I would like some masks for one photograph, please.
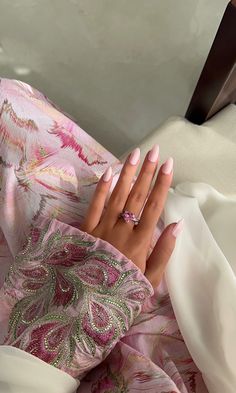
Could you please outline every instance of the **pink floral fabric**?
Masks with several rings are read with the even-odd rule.
[[[83,377],[77,393],[139,392],[182,393],[190,392],[201,393],[207,392],[200,373],[192,360],[178,327],[164,280],[150,297],[146,297],[150,287],[142,274],[138,272],[134,265],[107,243],[83,233],[79,229],[97,182],[107,166],[112,165],[115,173],[119,173],[121,165],[115,157],[81,129],[73,118],[64,112],[42,93],[25,82],[1,78],[0,83],[0,287],[0,342],[18,346],[76,377]],[[161,219],[153,238],[153,245],[163,229]],[[109,308],[105,300],[110,300]]]
[[[96,366],[107,356],[120,338],[124,336],[141,310],[141,306],[147,298],[153,294],[153,287],[137,267],[110,244],[54,219],[40,224],[41,228],[33,228],[25,246],[15,259],[14,263],[10,268],[8,276],[2,289],[2,294],[7,308],[9,298],[9,308],[10,314],[7,335],[4,344],[15,346],[68,373],[75,378],[80,378],[83,374]]]

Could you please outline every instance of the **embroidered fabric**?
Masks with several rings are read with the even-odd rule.
[[[22,250],[15,258],[2,289],[4,295],[8,301],[10,312],[8,333],[4,343],[21,349],[66,372],[75,378],[81,379],[87,372],[98,364],[108,355],[119,339],[123,337],[141,311],[144,301],[153,294],[152,286],[139,269],[121,253],[106,241],[96,238],[69,225],[54,219],[50,221],[43,220],[40,227],[32,226],[30,234]]]
[[[112,189],[115,185],[122,167],[121,162],[80,127],[79,122],[75,121],[44,94],[32,86],[22,81],[0,78],[0,267],[0,289],[13,259],[22,249],[32,222],[37,227],[43,217],[50,219],[56,218],[61,222],[80,228],[98,181],[107,166],[112,166],[114,175]],[[187,392],[202,393],[207,391],[201,373],[194,362],[179,328],[164,277],[159,287],[155,288],[154,295],[144,303],[141,312],[123,338],[119,341],[106,358],[83,378],[77,392],[86,393],[103,393],[110,389],[112,392],[135,391],[141,390],[149,393],[164,392],[186,393]],[[21,292],[17,289],[11,289],[13,297],[0,292],[0,343],[2,344],[7,334],[10,314]],[[166,225],[181,217],[182,208],[173,200],[174,214],[165,218],[169,210],[165,210],[157,225],[150,247],[151,251]],[[43,390],[37,382],[40,374],[38,370],[36,379],[28,367],[15,366],[11,360],[12,369],[17,369],[26,383],[31,379],[34,387],[29,392],[52,391],[48,388]],[[5,361],[0,356],[3,366],[1,374],[3,378],[9,376],[7,387],[13,392],[19,393],[20,389]],[[190,241],[178,240],[184,254],[179,256],[177,247],[175,253],[176,263],[188,261],[185,254],[186,244],[192,244],[193,235]],[[42,361],[51,374],[55,371],[65,374],[62,370]],[[40,361],[34,356],[12,346],[8,350],[22,353]],[[183,294],[189,286],[188,281],[180,287]],[[177,270],[182,278],[186,278],[185,269]],[[92,361],[92,368],[95,361],[92,355],[86,362]],[[105,243],[99,243],[102,249]],[[197,246],[196,255],[200,255]],[[44,370],[41,374],[45,379]],[[55,382],[60,383],[58,377]]]

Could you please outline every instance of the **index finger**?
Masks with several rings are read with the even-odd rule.
[[[161,214],[165,204],[167,197],[169,188],[171,184],[173,175],[173,159],[171,156],[161,167],[158,173],[157,179],[146,203],[141,216],[140,221],[135,230],[138,233],[150,239],[153,233],[155,227]]]

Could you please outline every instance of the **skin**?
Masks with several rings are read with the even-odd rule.
[[[107,241],[132,261],[138,267],[151,283],[154,288],[158,286],[161,281],[163,275],[167,264],[174,249],[176,240],[172,233],[175,223],[168,225],[164,230],[158,240],[149,258],[147,258],[149,248],[153,233],[164,207],[173,176],[173,170],[169,175],[162,172],[163,164],[158,171],[158,159],[154,163],[149,161],[147,154],[135,183],[131,190],[131,185],[139,164],[133,165],[129,162],[130,154],[127,158],[124,164],[118,181],[110,197],[105,212],[104,206],[112,181],[112,175],[108,182],[104,181],[103,176],[99,181],[96,188],[81,229],[89,234]],[[133,222],[126,223],[119,215],[124,209],[130,211],[140,218],[139,224],[136,227]],[[156,180],[154,178],[157,172]]]

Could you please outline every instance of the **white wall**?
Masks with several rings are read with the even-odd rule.
[[[164,120],[171,115],[184,115],[196,83],[228,1],[224,0],[0,0],[0,76],[10,78],[23,80],[42,91],[67,112],[75,117],[82,128],[88,132],[118,156],[154,129]]]

